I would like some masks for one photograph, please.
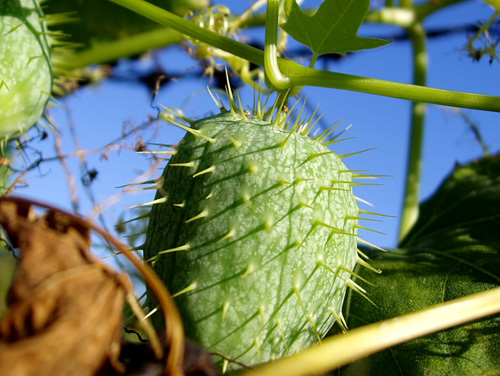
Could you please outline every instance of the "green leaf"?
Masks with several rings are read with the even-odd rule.
[[[366,270],[359,270],[360,275],[376,285],[368,288],[370,299],[375,302],[375,306],[353,293],[348,310],[348,323],[350,328],[415,311],[445,301],[468,295],[500,285],[500,155],[457,167],[432,197],[421,205],[421,214],[418,221],[401,245],[403,248],[385,253],[366,251],[372,259],[371,265],[384,271],[378,277]],[[345,375],[363,367],[365,375],[461,375],[500,374],[500,317],[493,317],[481,320],[406,343],[377,354],[354,364],[344,370]]]
[[[76,44],[79,49],[85,49],[98,42],[113,41],[162,27],[157,23],[110,2],[101,0],[69,1],[58,1],[52,0],[47,2],[45,10],[46,14],[62,15],[67,14],[74,20],[62,25],[58,25],[57,29],[67,35],[66,40]],[[209,0],[149,0],[148,2],[184,17],[187,12],[206,8],[209,4]]]
[[[391,42],[379,39],[359,37],[357,33],[369,9],[370,0],[325,0],[318,9],[315,14],[311,16],[302,11],[295,0],[285,0],[285,12],[288,20],[280,26],[295,39],[309,47],[315,56],[330,53],[336,53],[344,55],[348,52],[379,47]]]

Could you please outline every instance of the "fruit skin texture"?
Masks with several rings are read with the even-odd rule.
[[[357,227],[358,207],[352,191],[352,176],[340,158],[319,141],[264,121],[243,117],[237,114],[223,113],[194,123],[191,127],[210,137],[210,142],[198,135],[186,134],[163,174],[163,188],[158,191],[157,198],[166,197],[166,202],[153,205],[144,252],[170,291],[175,294],[189,286],[188,291],[175,298],[185,325],[186,334],[209,350],[250,366],[304,349],[325,335],[340,315],[348,279],[357,259]]]
[[[33,126],[43,113],[51,92],[53,77],[50,56],[49,44],[44,24],[39,20],[42,15],[38,2],[34,0],[1,0],[0,6],[0,137],[10,137]]]

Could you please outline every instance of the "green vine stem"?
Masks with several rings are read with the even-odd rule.
[[[307,68],[293,61],[285,59],[278,59],[279,70],[290,80],[290,87],[311,86],[325,87],[360,92],[440,105],[476,109],[480,110],[500,112],[500,97],[445,90],[425,87],[382,80]],[[192,23],[151,4],[141,0],[108,0],[127,8],[165,26],[169,26],[179,32],[249,61],[257,65],[264,66],[264,51],[255,48],[197,26]]]
[[[414,101],[447,106],[466,108],[489,111],[500,112],[500,97],[488,95],[476,94],[440,89],[401,83],[339,73],[307,68],[290,60],[280,59],[278,60],[281,72],[285,75],[289,77],[293,86],[316,86],[360,92]]]
[[[421,102],[413,102],[412,107],[412,114],[410,138],[410,146],[406,177],[404,199],[400,225],[399,240],[402,240],[417,220],[419,211],[419,204],[421,180],[422,160],[422,152],[424,140],[424,130],[426,110],[426,104]],[[426,85],[428,62],[428,56],[426,46],[426,33],[421,22],[417,22],[406,30],[411,40],[413,50],[414,72],[414,76],[413,80],[416,85]]]

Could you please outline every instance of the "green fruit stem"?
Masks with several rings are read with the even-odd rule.
[[[285,59],[278,59],[278,68],[281,73],[290,80],[290,87],[311,86],[325,87],[367,93],[420,102],[431,103],[440,105],[475,109],[480,110],[500,112],[500,98],[495,96],[460,92],[419,86],[339,73],[307,68],[293,61]],[[163,25],[168,26],[184,34],[258,65],[264,66],[264,52],[258,49],[202,28],[167,11],[141,0],[109,0]]]

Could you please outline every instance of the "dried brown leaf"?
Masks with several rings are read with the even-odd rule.
[[[90,242],[89,229],[58,211],[50,211],[44,217],[37,217],[30,204],[7,201],[0,201],[0,221],[13,245],[21,250],[20,262],[8,298],[9,310],[0,323],[0,375],[95,375],[105,363],[112,363],[118,372],[122,368],[118,361],[122,314],[125,297],[131,288],[125,276],[114,271],[91,255],[89,251]]]
[[[19,375],[112,375],[177,376],[219,376],[220,372],[216,369],[211,356],[207,351],[184,341],[183,325],[172,298],[161,281],[151,268],[132,254],[130,250],[107,233],[87,220],[56,209],[49,205],[20,198],[3,196],[0,200],[0,223],[6,231],[13,246],[21,250],[21,261],[9,294],[10,310],[0,323],[0,374]],[[91,230],[97,233],[136,267],[158,299],[166,324],[167,329],[160,340],[144,316],[125,276],[117,273],[94,257],[89,252]],[[120,349],[119,336],[124,296],[149,337],[149,345],[140,346],[125,343]],[[49,210],[45,216],[39,218],[32,209],[32,205]],[[117,361],[120,350],[120,356],[127,364],[127,370]]]

